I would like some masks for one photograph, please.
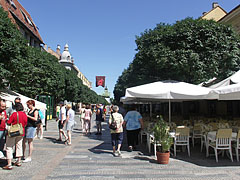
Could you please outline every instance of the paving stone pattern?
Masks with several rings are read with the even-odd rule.
[[[146,179],[173,180],[177,179],[184,180],[189,180],[193,179],[198,180],[204,179],[209,180],[221,180],[240,179],[240,173],[239,162],[236,162],[235,156],[233,164],[227,157],[219,156],[219,163],[215,163],[215,156],[205,158],[205,152],[200,152],[199,144],[191,148],[191,157],[187,157],[187,152],[177,152],[177,158],[171,157],[169,165],[163,165],[157,164],[152,152],[151,154],[148,153],[146,147],[146,143],[144,143],[140,146],[138,151],[128,152],[125,138],[122,150],[122,157],[113,157],[112,152],[110,133],[105,121],[103,124],[104,129],[102,137],[95,135],[95,127],[92,128],[92,134],[86,137],[82,134],[78,116],[76,116],[76,120],[78,123],[74,129],[72,146],[67,146],[62,142],[57,142],[58,134],[57,124],[54,120],[48,121],[48,129],[44,133],[44,139],[41,140],[37,139],[34,140],[34,150],[32,160],[32,162],[23,164],[21,167],[14,167],[13,171],[8,171],[0,169],[0,179],[4,180],[19,179],[17,180],[36,179],[98,179],[102,180],[115,179]],[[5,160],[0,160],[0,166],[2,167],[7,164]]]

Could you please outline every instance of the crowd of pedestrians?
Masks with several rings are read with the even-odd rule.
[[[102,135],[102,122],[106,121],[106,117],[109,117],[108,123],[109,127],[113,121],[117,124],[116,130],[110,129],[111,137],[111,142],[113,149],[113,156],[121,156],[121,146],[123,141],[124,133],[124,129],[126,130],[126,134],[128,146],[128,150],[130,151],[136,150],[138,144],[138,140],[139,134],[143,126],[143,122],[141,114],[137,110],[137,106],[133,105],[129,106],[129,110],[126,114],[126,110],[123,108],[123,104],[118,105],[120,106],[113,105],[109,107],[109,109],[105,106],[98,104],[94,106],[90,109],[90,105],[83,104],[81,108],[79,108],[80,117],[80,121],[82,125],[83,134],[87,135],[90,133],[91,123],[94,118],[95,119],[97,132],[96,131],[95,135]],[[94,114],[96,116],[93,118]]]
[[[26,101],[27,109],[26,111],[23,106],[19,97],[17,97],[10,107],[6,108],[6,101],[0,98],[0,159],[6,159],[7,165],[2,168],[5,170],[12,170],[14,165],[20,167],[23,163],[32,162],[32,155],[34,147],[33,144],[34,140],[38,135],[38,131],[40,134],[39,139],[43,138],[42,122],[40,116],[40,110],[35,107],[35,100],[30,100]],[[70,146],[72,142],[71,141],[71,133],[73,129],[75,120],[74,119],[75,113],[72,109],[72,105],[68,104],[66,106],[60,101],[61,110],[60,108],[59,117],[56,119],[60,121],[58,125],[59,129],[59,141],[63,134],[65,138],[65,144]],[[20,125],[22,132],[15,136],[10,136],[9,129],[15,125]],[[63,127],[66,125],[67,134],[64,133]],[[15,153],[15,162],[12,162],[14,151]],[[28,143],[28,152],[26,152],[27,146]]]
[[[27,106],[29,110],[28,112],[24,111],[24,108],[19,97],[18,97],[10,107],[6,110],[6,103],[4,99],[0,99],[0,112],[1,114],[0,119],[1,139],[0,158],[4,158],[3,149],[4,151],[4,145],[6,150],[6,155],[7,165],[2,168],[6,170],[10,170],[13,168],[12,166],[13,152],[15,150],[16,161],[13,164],[13,165],[17,166],[21,166],[21,161],[23,158],[23,162],[30,162],[33,150],[33,139],[35,135],[37,125],[35,124],[38,119],[38,111],[35,107],[35,101],[31,100],[27,101]],[[18,124],[22,127],[23,133],[18,136],[9,136],[8,131],[7,131],[9,127]],[[28,156],[25,158],[26,142],[28,143],[29,149]]]
[[[33,145],[34,139],[38,136],[41,140],[43,137],[43,132],[42,123],[37,124],[39,117],[39,111],[35,106],[35,100],[28,100],[26,103],[28,108],[27,112],[24,108],[19,97],[17,97],[12,105],[6,109],[6,103],[4,99],[0,99],[0,159],[7,159],[7,165],[2,168],[5,170],[11,170],[15,166],[21,167],[22,163],[32,162],[32,155],[34,147]],[[111,138],[111,142],[113,150],[113,156],[121,156],[121,149],[125,130],[126,128],[126,133],[128,145],[128,150],[131,151],[135,149],[138,144],[138,135],[143,125],[142,116],[137,110],[135,105],[131,107],[130,111],[126,112],[122,105],[118,106],[114,105],[110,106],[103,106],[100,104],[95,105],[83,104],[79,109],[80,119],[83,134],[87,136],[91,133],[92,122],[95,121],[97,130],[96,135],[101,136],[102,134],[102,122],[107,121],[108,125],[112,125],[113,121],[116,125],[116,129],[110,129]],[[61,101],[56,108],[56,121],[58,122],[59,136],[57,141],[63,141],[67,146],[71,146],[72,142],[72,133],[75,123],[75,112],[72,108],[72,104],[65,104]],[[8,129],[10,125],[20,124],[23,128],[23,134],[15,137],[10,137],[8,134]],[[13,152],[15,152],[15,162],[12,162],[13,158]],[[28,143],[28,153],[26,153],[27,145]],[[40,131],[40,136],[37,135]],[[66,128],[67,133],[64,132]]]

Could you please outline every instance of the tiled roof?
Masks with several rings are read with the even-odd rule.
[[[226,13],[228,14],[219,20],[220,21],[224,21],[224,19],[228,18],[230,15],[239,9],[240,9],[240,4],[237,6],[228,13]]]
[[[37,27],[33,21],[30,15],[24,8],[17,0],[0,0],[0,3],[4,10],[8,12],[8,15],[11,20],[16,24],[16,21],[20,21],[30,32],[32,32],[35,37],[38,38],[41,43],[43,43],[43,41],[38,31]]]

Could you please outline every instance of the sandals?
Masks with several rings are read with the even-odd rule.
[[[13,165],[18,167],[22,166],[21,162],[16,161]]]
[[[7,165],[5,166],[1,169],[8,170],[12,170],[14,168],[11,166]]]
[[[68,140],[65,141],[65,145],[71,146],[71,142],[70,144],[68,141]]]

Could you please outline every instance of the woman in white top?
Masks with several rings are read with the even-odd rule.
[[[109,126],[113,121],[117,124],[117,129],[115,130],[110,129],[112,142],[113,150],[113,155],[116,156],[121,156],[121,151],[120,151],[123,139],[123,128],[122,126],[124,121],[123,117],[119,112],[118,114],[119,107],[117,106],[113,106],[113,112],[110,116],[109,122]],[[117,150],[116,152],[116,148],[117,146]]]
[[[74,121],[75,113],[73,109],[72,111],[72,107],[71,104],[68,104],[66,105],[67,111],[66,125],[68,140],[67,138],[66,145],[69,145],[70,147],[71,143],[71,133],[73,129],[74,125]]]
[[[84,124],[85,110],[85,106],[86,108],[85,104],[82,104],[82,108],[80,108],[80,118],[82,130],[83,133],[84,130]]]
[[[87,105],[85,110],[84,123],[85,134],[86,136],[89,132],[90,123],[92,115],[92,112],[90,108],[90,105]]]

